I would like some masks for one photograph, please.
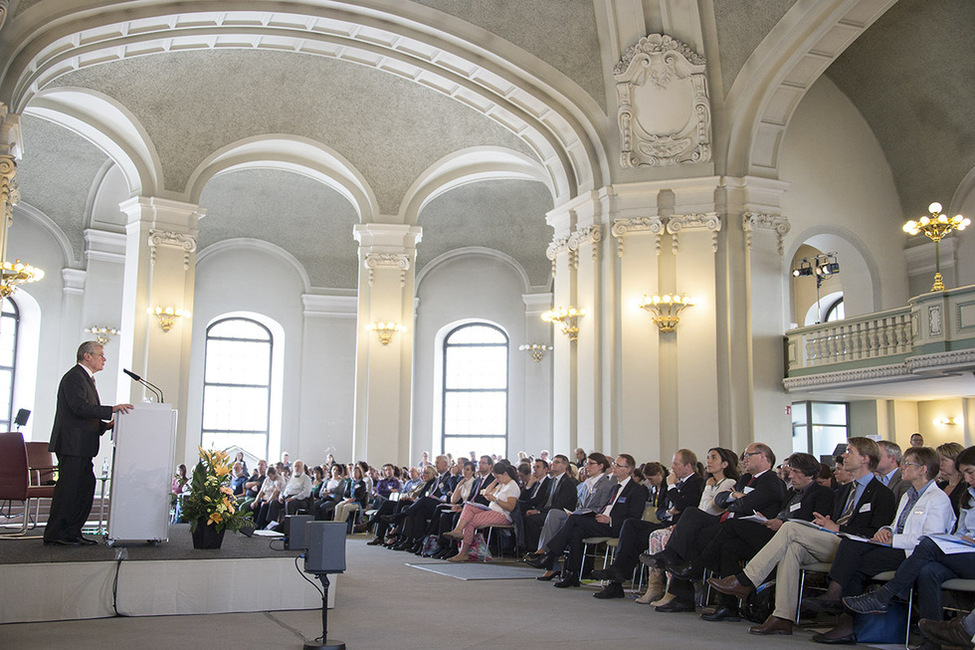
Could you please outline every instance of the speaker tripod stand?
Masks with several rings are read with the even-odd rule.
[[[322,582],[322,628],[321,645],[315,641],[309,641],[304,644],[304,650],[346,650],[346,646],[344,642],[333,640],[329,641],[327,634],[327,618],[329,581],[326,573],[316,573],[316,577]]]

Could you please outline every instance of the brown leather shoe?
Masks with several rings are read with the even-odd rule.
[[[923,635],[927,638],[938,643],[945,645],[957,646],[968,649],[973,648],[972,637],[966,631],[960,618],[955,618],[948,621],[938,621],[931,619],[921,619],[918,625]]]
[[[770,615],[762,625],[758,626],[753,626],[748,629],[749,633],[757,635],[792,635],[793,622]]]
[[[731,575],[723,578],[709,578],[707,582],[715,589],[721,593],[742,599],[746,599],[755,589],[750,586],[741,584],[735,575]]]

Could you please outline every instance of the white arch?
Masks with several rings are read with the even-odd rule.
[[[304,293],[309,293],[311,288],[311,282],[308,274],[301,262],[285,249],[266,241],[250,238],[234,238],[221,241],[208,246],[197,255],[197,266],[205,265],[209,258],[223,253],[243,250],[258,251],[270,254],[279,258],[292,268],[301,281]]]
[[[307,176],[339,192],[355,207],[361,222],[371,221],[378,212],[378,204],[373,191],[363,175],[345,158],[325,145],[310,139],[283,134],[268,134],[244,139],[228,145],[213,153],[195,169],[188,180],[184,196],[187,202],[197,204],[204,187],[211,178],[221,173],[250,168],[282,169]]]
[[[277,3],[255,2],[247,5],[248,11],[235,10],[231,1],[217,11],[204,11],[176,1],[159,0],[135,6],[108,5],[96,14],[66,14],[46,22],[39,13],[32,23],[21,22],[7,28],[11,64],[0,86],[0,98],[7,98],[15,113],[24,108],[36,94],[61,75],[94,65],[173,51],[216,49],[265,49],[333,58],[371,67],[406,79],[457,100],[494,121],[524,141],[542,163],[561,201],[603,185],[609,174],[608,158],[600,143],[601,121],[606,118],[597,103],[569,77],[527,52],[470,23],[412,2],[387,5],[381,11],[374,6],[348,3],[305,5],[285,13]],[[494,50],[480,44],[491,43]]]
[[[524,155],[503,147],[482,146],[469,148],[454,152],[440,159],[421,173],[407,191],[401,204],[398,215],[403,223],[415,226],[420,212],[427,203],[444,192],[468,183],[491,179],[515,179],[536,181],[544,184],[555,200],[557,196],[555,187],[550,183],[544,169],[539,163]]]
[[[484,247],[471,246],[452,250],[438,256],[425,265],[417,274],[415,280],[415,295],[419,295],[420,286],[426,276],[440,266],[452,260],[463,257],[472,256],[488,257],[502,262],[512,267],[521,279],[525,293],[533,289],[527,273],[522,265],[511,256],[496,250]]]
[[[57,223],[40,210],[23,201],[14,207],[14,217],[23,216],[37,224],[47,231],[57,243],[63,257],[63,266],[69,268],[77,268],[79,263],[74,254],[74,250],[68,237]]]
[[[72,131],[91,142],[113,160],[121,169],[126,179],[131,195],[157,196],[163,188],[161,162],[147,132],[131,112],[112,98],[92,90],[66,87],[43,90],[35,94],[24,109],[24,113],[48,120]]]
[[[726,167],[731,174],[748,174],[767,177],[777,177],[779,151],[790,120],[802,98],[815,82],[849,45],[898,0],[797,0],[748,58],[738,74],[727,97],[728,124],[717,132],[728,134],[727,159]]]

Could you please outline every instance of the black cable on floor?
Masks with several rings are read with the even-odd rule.
[[[113,609],[117,617],[127,616],[128,615],[120,613],[117,606],[118,596],[118,584],[120,569],[123,560],[120,556],[118,559],[113,582]]]

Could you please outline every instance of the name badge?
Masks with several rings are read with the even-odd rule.
[[[627,499],[626,497],[621,497],[617,499],[617,503],[625,503]]]
[[[756,488],[752,487],[746,487],[748,486],[744,487],[742,491],[744,494],[748,494],[752,492]]]
[[[861,506],[861,507],[858,512],[863,513],[872,511],[871,510],[871,503],[869,502]]]
[[[791,505],[790,504],[789,510],[790,512],[794,512],[799,509],[800,509],[801,505],[802,504],[798,502]]]

